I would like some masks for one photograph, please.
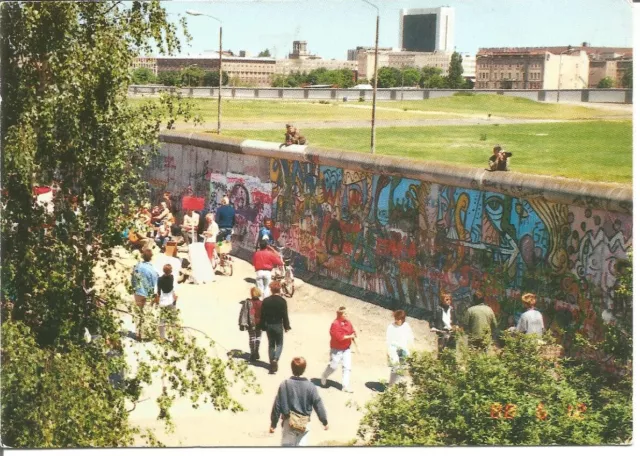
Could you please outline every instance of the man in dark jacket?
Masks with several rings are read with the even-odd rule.
[[[302,357],[297,357],[292,360],[291,367],[293,376],[280,384],[271,412],[271,420],[269,432],[274,433],[278,422],[282,416],[282,446],[306,446],[309,432],[308,422],[314,409],[325,430],[328,430],[328,422],[324,405],[316,387],[311,381],[302,376],[306,368],[306,360]],[[298,415],[293,417],[307,422],[304,430],[296,430],[290,426],[291,414]]]
[[[489,158],[488,165],[490,171],[508,171],[508,160],[512,155],[512,153],[504,151],[499,145],[496,145],[493,150],[493,155]]]
[[[235,224],[235,218],[236,212],[234,207],[230,203],[229,198],[225,196],[222,199],[222,204],[216,211],[215,221],[219,228],[219,233],[215,242],[219,242],[224,239],[230,240],[233,228]]]

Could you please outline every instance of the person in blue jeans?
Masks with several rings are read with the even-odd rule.
[[[137,336],[138,340],[142,340],[142,332],[144,309],[145,303],[154,303],[156,296],[157,283],[159,276],[151,262],[154,253],[149,249],[142,250],[142,257],[143,261],[138,263],[134,268],[131,279],[132,287],[134,291],[134,299],[136,304],[140,310],[140,316],[136,326],[137,328]]]
[[[288,314],[287,302],[280,294],[281,288],[280,281],[270,282],[271,295],[264,299],[261,309],[260,324],[262,330],[266,331],[269,345],[270,374],[275,374],[278,369],[278,361],[282,352],[283,346],[283,329],[285,333],[291,330]]]
[[[236,212],[234,207],[230,203],[229,198],[225,196],[222,199],[222,204],[216,211],[215,221],[218,225],[220,231],[215,242],[219,242],[224,239],[230,240],[231,238],[232,231],[235,225],[235,218]]]

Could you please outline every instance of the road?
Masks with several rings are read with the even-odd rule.
[[[311,423],[310,445],[344,444],[355,439],[365,403],[377,395],[376,389],[381,387],[379,382],[388,380],[389,371],[386,362],[385,334],[387,325],[392,321],[391,311],[375,305],[313,286],[297,279],[296,294],[287,300],[292,330],[286,334],[279,373],[269,376],[266,364],[250,368],[255,374],[264,393],[242,395],[238,387],[234,394],[247,410],[239,413],[217,412],[208,404],[194,410],[189,400],[177,400],[171,412],[176,424],[175,434],[166,434],[156,420],[158,409],[155,398],[161,387],[159,380],[146,389],[131,416],[131,424],[155,429],[160,440],[167,446],[279,446],[281,434],[279,427],[275,434],[268,433],[270,412],[279,383],[290,375],[289,362],[295,356],[304,356],[308,363],[306,377],[317,381],[327,364],[329,351],[329,327],[335,316],[335,310],[341,305],[347,305],[353,324],[359,333],[357,353],[353,355],[352,383],[353,395],[339,390],[341,371],[336,371],[330,379],[328,388],[318,388],[328,413],[329,430],[325,431],[314,413]],[[241,301],[248,296],[254,276],[253,266],[244,261],[235,258],[233,277],[217,276],[216,283],[179,285],[179,306],[184,325],[203,331],[219,344],[218,355],[224,357],[231,349],[248,353],[248,334],[238,330],[237,321]],[[425,321],[407,318],[416,336],[417,348],[433,351],[435,342]],[[262,360],[267,359],[267,343],[264,335],[260,351]],[[129,340],[129,354],[140,343]],[[124,325],[133,331],[130,319],[125,315]],[[127,259],[127,268],[134,264],[136,260]]]

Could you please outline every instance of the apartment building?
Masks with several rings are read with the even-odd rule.
[[[583,49],[573,49],[562,48],[481,48],[476,57],[476,89],[581,89],[588,87],[589,71],[589,57]]]
[[[391,51],[378,51],[378,68],[386,67],[390,67],[399,69],[412,67],[415,68],[421,68],[426,66],[439,68],[442,69],[444,75],[448,74],[448,70],[451,58],[452,52],[429,52]],[[368,80],[373,79],[375,62],[375,50],[371,50],[367,48],[361,50],[358,54],[358,64],[357,69],[359,78],[365,78]]]
[[[151,70],[157,76],[158,69],[157,64],[157,57],[136,57],[133,61],[131,68],[135,70],[139,68],[147,68]]]

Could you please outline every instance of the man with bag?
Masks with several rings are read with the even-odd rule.
[[[293,376],[280,384],[273,406],[271,414],[271,423],[269,432],[274,433],[279,419],[282,417],[282,446],[306,446],[308,438],[310,417],[314,409],[325,430],[328,430],[328,423],[325,408],[316,386],[303,376],[307,363],[303,357],[294,357],[291,363]]]

